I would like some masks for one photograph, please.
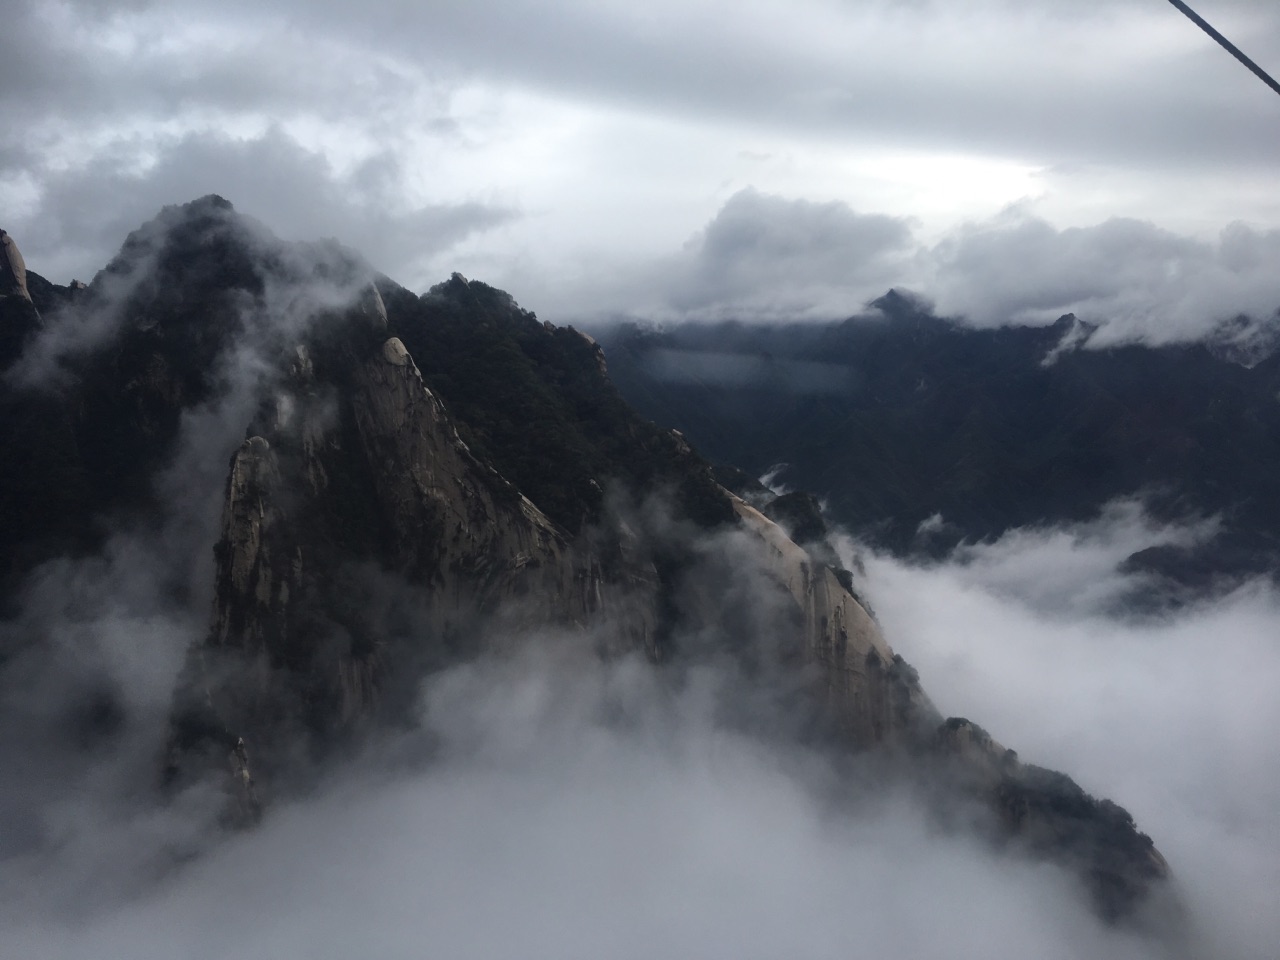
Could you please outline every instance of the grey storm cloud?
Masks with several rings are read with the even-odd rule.
[[[861,312],[867,303],[896,286],[912,290],[939,313],[979,327],[1019,324],[1042,325],[1070,312],[1102,328],[1089,342],[1095,347],[1124,342],[1163,343],[1193,341],[1221,329],[1221,324],[1241,316],[1267,324],[1280,313],[1280,231],[1262,231],[1237,222],[1211,241],[1180,235],[1148,222],[1116,218],[1092,227],[1062,229],[1014,209],[986,222],[965,224],[934,244],[924,243],[910,219],[857,213],[844,203],[794,200],[747,190],[735,194],[674,259],[656,264],[642,289],[663,289],[669,297],[664,305],[636,301],[625,306],[630,312],[683,320],[716,317],[775,320],[846,317]],[[623,296],[643,296],[625,285]]]
[[[432,85],[372,49],[345,42],[341,33],[302,31],[249,16],[219,20],[212,9],[191,9],[189,20],[173,16],[179,5],[164,10],[145,3],[70,4],[44,1],[25,4],[8,17],[0,50],[4,55],[0,75],[5,81],[0,108],[14,129],[38,133],[45,127],[62,123],[102,125],[140,119],[167,119],[195,110],[309,112],[322,116],[359,118],[374,128],[390,104],[429,95],[418,107],[440,109],[447,101],[447,89]]]
[[[1175,200],[1183,184],[1257,182],[1258,205],[1275,215],[1269,179],[1280,144],[1280,101],[1167,4],[1151,0],[1062,4],[1043,0],[728,2],[634,4],[593,0],[478,0],[469,4],[378,0],[357,7],[334,2],[33,0],[7,9],[0,37],[0,123],[17,134],[0,149],[0,213],[37,271],[63,281],[92,272],[155,206],[220,192],[283,234],[338,235],[395,277],[421,286],[456,268],[540,293],[553,310],[590,311],[589,296],[640,281],[599,276],[641,259],[634,236],[657,231],[656,212],[632,209],[605,229],[594,204],[653,183],[705,217],[709,192],[732,199],[700,242],[700,262],[655,279],[679,308],[714,313],[760,302],[773,275],[775,307],[838,311],[834,287],[869,296],[886,258],[868,254],[867,244],[893,245],[893,232],[875,234],[872,214],[909,220],[909,207],[860,199],[852,216],[809,195],[810,208],[747,209],[742,170],[684,174],[659,161],[669,145],[652,137],[654,126],[714,132],[734,156],[861,150],[908,150],[995,158],[1045,171],[1121,171],[1131,179],[1175,181],[1150,201]],[[982,300],[978,281],[952,275],[964,264],[982,272],[984,241],[970,236],[961,251],[942,249],[937,296],[974,315],[1056,308],[1051,295],[1018,291],[1019,278],[1000,277],[998,303]],[[1280,65],[1280,9],[1246,0],[1215,0],[1202,11],[1265,65]],[[1125,298],[1031,265],[1062,300],[1137,314]],[[1251,283],[1220,262],[1202,237],[1181,282]],[[774,224],[778,269],[762,255],[731,248],[751,217]],[[690,139],[679,163],[693,167],[706,144]],[[1251,213],[1232,195],[1219,225]],[[848,280],[833,279],[842,248],[853,254]],[[1119,230],[1105,223],[1088,240],[1097,249]],[[1155,230],[1133,241],[1158,258]],[[603,307],[625,311],[644,305],[630,295]],[[909,285],[928,265],[883,279]],[[600,262],[574,258],[579,247],[607,254]],[[1150,290],[1160,271],[1152,266],[1137,279]],[[761,181],[760,208],[780,188]],[[1189,314],[1163,323],[1175,329],[1194,325]],[[594,138],[571,135],[598,123]],[[1078,274],[1089,255],[1073,255]]]
[[[843,203],[790,200],[745,189],[731,197],[699,236],[690,241],[667,283],[671,286],[670,301],[677,310],[687,313],[800,315],[829,310],[849,288],[872,288],[891,284],[900,269],[896,261],[911,247],[911,225],[902,218],[855,212]]]
[[[336,172],[324,155],[307,149],[277,127],[259,137],[240,139],[216,133],[192,133],[150,145],[155,160],[143,171],[136,170],[134,153],[97,156],[82,165],[45,173],[43,201],[38,214],[10,226],[35,270],[55,277],[104,265],[128,232],[154,215],[160,207],[217,192],[287,237],[299,239],[337,238],[388,273],[413,272],[419,262],[472,234],[505,223],[515,215],[512,211],[476,202],[432,204],[414,208],[395,202],[401,160],[389,153],[376,154],[348,172]]]
[[[1133,340],[1154,343],[1193,340],[1238,315],[1266,321],[1280,312],[1280,231],[1261,231],[1239,223],[1227,226],[1215,240],[1207,241],[1178,235],[1146,222],[1117,218],[1092,227],[1060,230],[1037,218],[1012,216],[992,223],[965,227],[930,251],[931,276],[924,291],[937,300],[940,312],[960,314],[976,325],[1049,322],[1068,312],[1102,325],[1095,345]]]
[[[13,46],[23,45],[8,71],[27,70],[38,94],[137,97],[191,97],[231,103],[246,96],[268,105],[310,98],[317,109],[324,94],[350,84],[349,101],[360,102],[362,68],[381,61],[409,71],[490,80],[655,110],[807,129],[838,136],[843,129],[925,145],[951,144],[1066,160],[1104,156],[1158,163],[1263,164],[1280,142],[1268,92],[1169,7],[1152,3],[1077,4],[981,2],[900,4],[831,2],[735,4],[714,0],[693,5],[664,2],[642,6],[581,1],[484,0],[469,4],[377,2],[356,7],[335,3],[56,4],[46,0],[35,9],[70,11],[62,17],[19,15]],[[1280,60],[1280,13],[1236,0],[1210,9],[1224,25],[1247,27],[1253,55],[1262,62]],[[164,32],[178,29],[178,13],[185,23],[217,22],[221,29],[201,49],[166,52]],[[94,35],[112,31],[140,36],[142,57],[121,55]],[[88,26],[71,37],[50,36],[46,25],[83,19]]]

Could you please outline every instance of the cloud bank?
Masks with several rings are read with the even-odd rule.
[[[1070,771],[1085,789],[1118,799],[1157,841],[1178,877],[1204,941],[1197,956],[1265,957],[1280,935],[1272,900],[1280,880],[1280,758],[1272,732],[1280,716],[1273,693],[1280,680],[1280,597],[1266,581],[1250,584],[1223,599],[1162,620],[1129,621],[1106,614],[1117,586],[1119,553],[1130,544],[1151,545],[1173,534],[1122,508],[1092,524],[1068,529],[1012,532],[994,544],[968,550],[955,560],[930,567],[908,567],[881,556],[866,557],[867,592],[887,633],[920,670],[943,713],[971,716],[1039,763]]]
[[[1274,311],[1267,274],[1238,257],[1273,258],[1280,213],[1271,178],[1280,135],[1274,96],[1170,7],[1145,0],[1070,4],[977,0],[962,3],[817,0],[627,4],[563,0],[479,0],[461,7],[376,0],[354,11],[339,3],[35,0],[8,11],[0,44],[0,123],[14,134],[0,148],[0,215],[36,270],[62,282],[91,275],[130,229],[161,205],[219,192],[289,237],[335,236],[361,249],[378,268],[420,290],[460,269],[563,316],[659,306],[676,313],[783,311],[850,313],[887,285],[909,286],[979,323],[1037,322],[1054,309],[1105,314],[1147,339],[1183,337],[1224,310]],[[1248,0],[1218,0],[1206,14],[1264,65],[1280,64],[1280,13]],[[755,250],[726,248],[720,241],[741,238],[742,218],[763,224]],[[1010,203],[1033,212],[1018,225],[988,223]],[[636,273],[634,265],[661,260],[670,269]],[[675,256],[681,241],[696,235],[691,253]]]
[[[276,810],[257,832],[240,836],[138,897],[64,911],[28,901],[4,917],[12,957],[272,957],[421,956],[644,957],[658,952],[696,957],[843,956],[866,951],[888,957],[1151,957],[1152,945],[1097,924],[1064,873],[995,854],[963,835],[936,832],[923,805],[908,792],[849,790],[821,756],[746,737],[715,722],[716,673],[696,674],[682,690],[666,690],[648,665],[630,661],[606,666],[552,645],[526,649],[513,662],[480,663],[440,675],[427,685],[422,734],[435,745],[430,765],[403,758],[395,769],[373,760],[329,783],[320,797]],[[6,888],[32,879],[7,864]],[[401,757],[421,752],[402,744]]]
[[[1070,312],[1100,328],[1088,343],[1095,348],[1133,341],[1154,344],[1195,341],[1215,333],[1240,316],[1266,327],[1280,318],[1280,230],[1262,231],[1234,222],[1212,241],[1179,235],[1148,222],[1115,218],[1095,226],[1061,229],[1025,210],[1011,209],[991,220],[966,224],[931,244],[908,218],[859,213],[843,203],[789,199],[748,189],[733,195],[703,230],[692,236],[680,253],[642,268],[640,278],[591,291],[575,308],[587,316],[609,303],[616,312],[672,321],[841,319],[864,311],[867,304],[895,286],[918,294],[938,313],[977,327],[1048,324]]]
[[[696,316],[734,312],[767,316],[806,316],[818,305],[837,301],[851,289],[873,289],[891,286],[899,265],[911,242],[910,225],[900,218],[874,214],[860,214],[838,202],[821,203],[770,196],[748,189],[733,195],[701,233],[690,241],[665,279],[668,301],[676,311]]]
[[[1101,326],[1097,345],[1128,341],[1159,343],[1195,340],[1239,315],[1265,321],[1280,315],[1280,231],[1260,231],[1239,222],[1226,227],[1216,239],[1207,241],[1181,236],[1142,221],[1114,219],[1092,227],[1058,230],[1042,219],[1014,215],[990,223],[969,225],[931,249],[927,256],[930,274],[923,291],[937,300],[939,312],[961,316],[978,326],[1050,322],[1068,312]]]
[[[0,852],[0,917],[10,957],[247,957],[450,956],[801,956],[1133,958],[1266,956],[1280,930],[1267,904],[1279,878],[1275,684],[1280,681],[1280,596],[1259,584],[1166,621],[1129,622],[1107,615],[1117,560],[1130,548],[1197,538],[1203,531],[1155,526],[1127,503],[1089,524],[1063,529],[1023,530],[926,568],[866,555],[863,587],[892,641],[921,670],[926,686],[945,712],[973,717],[1028,759],[1069,770],[1086,788],[1125,804],[1171,859],[1189,909],[1192,938],[1184,951],[1097,922],[1075,880],[1055,867],[1027,862],[938,820],[924,795],[871,758],[839,758],[740,718],[744,678],[724,660],[709,659],[681,671],[658,671],[637,657],[602,662],[590,635],[507,637],[500,653],[434,675],[425,682],[414,727],[380,740],[244,834],[220,837],[214,827],[221,791],[198,786],[167,807],[148,800],[155,742],[141,725],[166,705],[176,646],[197,636],[198,616],[183,628],[158,569],[167,549],[153,540],[149,557],[115,547],[87,565],[46,567],[27,598],[28,610],[50,629],[111,661],[131,710],[109,751],[64,740],[6,742],[6,764],[27,757],[10,799],[43,802],[39,832]],[[728,536],[703,547],[711,567],[745,568],[744,592],[755,595],[743,538]],[[8,663],[2,674],[5,716],[12,717],[23,676]],[[180,556],[213,535],[173,535],[169,548]],[[184,486],[212,491],[215,477],[190,468]],[[139,664],[139,637],[168,652]],[[41,797],[39,786],[58,776],[58,789]]]

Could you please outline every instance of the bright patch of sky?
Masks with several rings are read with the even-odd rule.
[[[90,276],[157,207],[216,191],[285,236],[343,238],[391,276],[419,290],[458,270],[508,289],[524,304],[557,321],[625,314],[680,319],[709,315],[847,316],[890,285],[906,286],[977,323],[1032,322],[1073,308],[1145,338],[1185,338],[1236,312],[1276,309],[1280,294],[1248,277],[1214,283],[1211,303],[1133,284],[1126,252],[1108,248],[1095,257],[1123,308],[1093,296],[1049,297],[1032,317],[1020,301],[954,296],[966,278],[937,279],[934,249],[974,230],[1030,220],[1060,232],[1126,218],[1211,246],[1228,225],[1243,221],[1262,238],[1280,225],[1274,158],[1280,154],[1280,100],[1162,0],[1091,2],[777,0],[619,3],[580,0],[346,4],[187,0],[34,0],[9,14],[0,44],[0,123],[19,134],[0,150],[0,221],[17,238],[32,269],[58,281]],[[914,247],[891,271],[851,262],[845,279],[824,277],[821,291],[788,285],[789,270],[773,270],[770,290],[752,286],[750,264],[731,271],[744,280],[689,312],[677,262],[744,190],[780,201],[758,212],[786,218],[789,203],[840,203],[857,215],[887,215],[910,225]],[[1201,0],[1200,11],[1264,65],[1280,71],[1280,8],[1253,0]],[[1154,295],[1152,310],[1175,315],[1168,327],[1128,319]],[[1029,274],[1061,286],[1048,259]],[[448,230],[430,230],[449,209]]]

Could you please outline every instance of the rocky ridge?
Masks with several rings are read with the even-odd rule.
[[[1003,835],[1079,871],[1108,917],[1126,916],[1169,872],[1153,846],[1118,806],[1090,798],[1066,777],[1026,766],[965,721],[943,720],[921,689],[917,675],[888,645],[808,512],[774,508],[785,525],[804,515],[803,547],[756,507],[724,489],[684,439],[631,415],[612,390],[598,345],[574,332],[539,323],[500,292],[457,276],[419,299],[333,247],[301,253],[269,238],[216,197],[166,211],[127,243],[120,257],[82,293],[34,279],[51,310],[86,302],[124,317],[104,348],[65,361],[60,376],[36,388],[5,382],[3,402],[15,408],[39,398],[32,423],[62,438],[58,478],[104,478],[55,502],[57,484],[6,475],[0,494],[22,502],[33,523],[6,533],[10,581],[65,545],[76,523],[75,548],[92,549],[93,516],[146,514],[156,493],[142,482],[174,453],[184,414],[219,391],[220,359],[254,329],[251,317],[269,310],[274,290],[326,285],[339,293],[300,308],[301,323],[276,323],[256,346],[267,363],[229,465],[215,555],[214,608],[207,637],[190,651],[174,702],[167,772],[169,783],[229,767],[238,818],[252,818],[289,777],[377,724],[401,722],[425,673],[493,649],[530,630],[554,627],[588,636],[604,656],[635,651],[659,665],[698,655],[681,638],[689,620],[715,625],[731,614],[722,596],[698,579],[698,542],[734,529],[748,537],[780,603],[771,653],[801,681],[829,739],[846,747],[894,749],[989,808]],[[663,488],[677,521],[647,524],[644,509],[610,509],[605,489]],[[544,413],[543,421],[508,422],[511,401]],[[39,324],[27,324],[17,341],[28,347]],[[109,291],[123,277],[134,279],[124,296]],[[519,396],[489,396],[515,383]]]

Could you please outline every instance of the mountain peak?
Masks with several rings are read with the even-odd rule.
[[[869,306],[880,311],[890,318],[925,316],[931,314],[930,305],[924,298],[910,291],[892,288],[882,296],[870,302]]]
[[[286,244],[214,194],[162,212],[135,232],[95,282],[93,309],[114,310],[111,327],[76,354],[73,373],[37,407],[0,387],[0,427],[4,448],[39,447],[46,459],[24,458],[0,478],[0,514],[24,520],[0,535],[14,562],[9,583],[72,544],[86,554],[104,548],[95,530],[131,535],[137,518],[164,530],[153,573],[189,620],[188,597],[212,593],[213,613],[203,634],[185,637],[184,666],[172,690],[166,772],[172,785],[208,775],[226,781],[243,822],[366,732],[412,722],[425,676],[549,630],[575,638],[600,657],[639,656],[657,670],[732,660],[748,684],[786,691],[776,721],[810,727],[837,750],[883,749],[909,759],[960,803],[983,803],[1010,836],[1066,838],[1044,852],[1097,888],[1093,874],[1106,865],[1106,903],[1137,902],[1166,875],[1143,867],[1151,841],[1135,842],[1131,823],[1111,832],[1101,804],[1055,780],[1045,787],[1014,780],[1012,760],[993,781],[936,762],[935,733],[942,720],[909,665],[892,649],[827,542],[820,503],[804,493],[781,498],[770,510],[790,531],[718,485],[708,464],[683,437],[644,419],[625,403],[605,374],[599,346],[573,329],[541,323],[504,291],[457,275],[420,297],[381,277],[335,243]],[[893,290],[882,301],[928,325],[924,306]],[[214,564],[177,573],[186,557],[204,553]],[[221,519],[191,503],[214,503],[221,488]],[[1018,801],[1009,817],[999,803],[1010,795]]]
[[[232,203],[219,195],[210,193],[201,197],[184,205],[186,208],[194,210],[209,209],[219,209],[229,211],[234,211],[234,207]]]

